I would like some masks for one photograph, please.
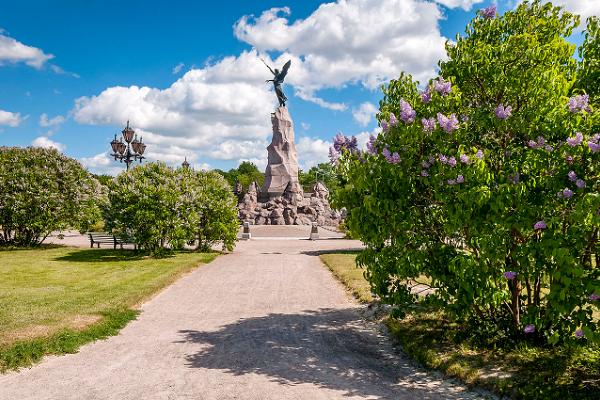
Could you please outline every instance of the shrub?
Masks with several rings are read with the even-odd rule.
[[[186,243],[197,243],[197,248],[203,251],[209,250],[210,246],[218,242],[223,242],[223,249],[233,249],[238,227],[236,201],[230,188],[222,177],[213,172],[205,172],[182,168],[175,170],[162,163],[149,163],[132,169],[119,175],[115,180],[109,183],[108,204],[105,210],[105,225],[109,231],[132,240],[142,248],[154,253],[161,253],[167,245],[172,249],[182,249]]]
[[[101,193],[99,184],[76,160],[66,157],[54,149],[32,148],[0,147],[0,243],[6,245],[28,246],[40,244],[52,231],[70,228],[84,230],[100,216],[96,202]]]
[[[383,89],[379,118],[383,132],[368,143],[366,152],[358,152],[347,138],[336,137],[331,153],[347,183],[334,194],[334,206],[348,208],[347,226],[368,246],[358,258],[375,292],[385,301],[397,305],[400,315],[404,306],[420,300],[410,289],[411,282],[425,275],[435,290],[426,300],[436,302],[457,318],[467,321],[484,337],[499,333],[557,343],[561,340],[600,340],[597,323],[593,321],[592,312],[599,304],[598,234],[600,222],[598,114],[588,102],[586,96],[576,84],[577,61],[573,57],[575,47],[565,40],[577,25],[579,18],[550,5],[536,2],[523,4],[499,18],[489,12],[478,15],[467,27],[466,35],[447,45],[448,60],[440,64],[440,78],[430,81],[422,93],[410,76],[403,75]]]

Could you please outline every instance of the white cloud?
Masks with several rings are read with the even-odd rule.
[[[184,63],[178,63],[172,70],[172,74],[176,75],[177,74],[182,70],[185,65]]]
[[[3,125],[12,127],[16,127],[20,125],[24,118],[22,118],[20,113],[15,113],[2,110],[0,110],[0,125]]]
[[[49,148],[53,148],[59,151],[64,151],[65,147],[63,144],[53,141],[45,136],[41,136],[33,140],[32,145],[32,146],[36,147]]]
[[[600,0],[552,0],[552,3],[556,6],[563,6],[567,10],[574,13],[579,14],[582,18],[582,25],[584,25],[587,18],[591,16],[600,16]]]
[[[132,126],[144,139],[147,144],[148,157],[180,164],[185,157],[208,157],[224,160],[237,160],[241,158],[266,157],[266,144],[271,135],[270,114],[274,109],[276,98],[265,81],[265,69],[255,51],[247,51],[236,57],[229,57],[200,69],[191,69],[166,89],[133,86],[127,87],[109,87],[96,96],[77,98],[73,116],[77,122],[85,124],[105,124],[122,127],[127,120],[131,121]]]
[[[312,167],[320,163],[327,162],[328,160],[328,153],[331,143],[322,139],[306,137],[302,137],[297,140],[296,147],[298,155],[300,168],[306,171]]]
[[[6,63],[18,63],[23,62],[27,65],[39,69],[50,59],[54,57],[52,54],[45,54],[41,49],[26,45],[10,37],[0,33],[0,65]]]
[[[58,116],[51,118],[50,119],[46,113],[44,113],[40,115],[39,125],[42,127],[52,127],[60,125],[65,122],[65,117],[60,115],[56,115]]]
[[[368,125],[372,118],[378,110],[373,104],[368,102],[364,102],[357,108],[352,111],[353,116],[356,122],[363,126]]]
[[[481,3],[485,0],[433,0],[436,2],[449,8],[457,8],[459,7],[467,11],[471,10],[472,6],[475,4]]]
[[[378,1],[358,0],[341,1],[323,4],[307,18],[291,22],[288,18],[291,11],[287,8],[273,8],[262,13],[259,17],[243,16],[234,27],[236,36],[263,52],[274,51],[283,53],[276,60],[275,65],[281,65],[288,59],[292,59],[292,67],[286,80],[295,87],[300,97],[316,102],[314,92],[324,88],[339,88],[355,83],[371,89],[377,88],[380,84],[398,76],[401,71],[406,71],[423,81],[435,75],[437,61],[445,56],[444,44],[446,39],[441,35],[438,24],[443,15],[436,4],[419,0],[382,0]],[[325,101],[324,106],[332,104]]]

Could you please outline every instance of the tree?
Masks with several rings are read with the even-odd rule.
[[[0,147],[0,226],[2,231],[0,235],[0,244],[7,245],[29,246],[41,244],[52,231],[73,228],[84,230],[100,217],[97,202],[102,196],[99,183],[75,160],[67,157],[53,149]]]
[[[435,290],[428,298],[459,320],[469,321],[476,332],[503,332],[515,338],[535,338],[553,343],[577,337],[598,341],[600,336],[591,311],[597,307],[600,291],[598,261],[598,232],[600,228],[599,158],[598,114],[577,87],[577,62],[573,56],[575,47],[566,41],[578,23],[578,18],[554,6],[537,2],[522,4],[498,18],[489,9],[479,14],[455,44],[447,43],[448,60],[440,63],[440,77],[429,82],[423,92],[410,76],[402,75],[383,89],[379,118],[383,133],[369,142],[367,152],[361,153],[348,146],[347,138],[337,136],[331,153],[345,182],[334,197],[336,207],[347,207],[349,229],[368,246],[358,258],[373,289],[383,300],[395,305],[400,315],[407,304],[422,301],[409,290],[412,282],[425,274]]]

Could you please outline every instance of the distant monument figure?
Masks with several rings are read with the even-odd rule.
[[[279,103],[280,107],[285,107],[285,103],[287,100],[287,98],[283,92],[281,84],[283,83],[288,71],[291,64],[291,60],[288,60],[284,65],[281,71],[278,69],[273,70],[263,59],[261,59],[263,62],[274,76],[274,78],[270,80],[266,80],[265,82],[273,82],[274,87]]]

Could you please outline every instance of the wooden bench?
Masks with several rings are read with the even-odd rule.
[[[118,244],[122,250],[124,244],[133,244],[136,249],[136,244],[132,242],[129,242],[117,236],[104,232],[89,232],[88,234],[90,241],[90,247],[93,248],[95,243],[97,246],[97,248],[100,248],[100,244],[112,244],[115,250]]]

